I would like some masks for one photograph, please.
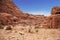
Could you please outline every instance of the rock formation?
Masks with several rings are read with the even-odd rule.
[[[2,12],[7,13],[8,13],[18,17],[20,17],[20,16],[22,13],[21,9],[20,11],[19,9],[13,2],[13,0],[0,0],[0,13],[4,13]]]
[[[52,22],[51,20],[52,25],[51,26],[55,28],[60,28],[60,7],[54,7],[52,10],[51,17],[52,15]]]
[[[57,12],[60,12],[60,7],[56,6],[52,8],[51,15],[54,15],[54,14],[56,15],[57,14]],[[60,13],[59,14],[60,14]]]
[[[60,18],[60,7],[56,7],[58,6],[52,8],[51,14],[52,15],[47,17],[43,15],[34,15],[26,13],[23,13],[13,2],[13,0],[0,0],[0,25],[10,25],[21,24],[25,26],[26,25],[31,25],[29,26],[33,25],[36,26],[37,25],[42,26],[44,28],[59,28],[60,24],[59,26],[60,22],[60,20],[59,22]]]
[[[12,25],[17,23],[18,22],[18,18],[17,17],[7,13],[0,13],[0,25]]]
[[[51,12],[51,16],[47,17],[47,19],[45,21],[45,25],[43,25],[43,27],[47,28],[45,27],[50,28],[60,28],[60,7],[56,7],[58,6],[54,7],[53,7]]]
[[[44,20],[45,16],[43,15],[37,16],[39,15],[32,15],[27,13],[23,13],[14,3],[13,0],[0,0],[0,25],[10,25],[17,24],[30,25],[38,25],[36,24],[40,25]]]
[[[18,7],[13,3],[13,0],[0,0],[0,25],[12,25],[16,23],[17,22],[19,22],[16,20],[20,20],[17,18],[19,18],[22,13],[23,15],[23,12],[18,9],[20,8],[16,8]]]

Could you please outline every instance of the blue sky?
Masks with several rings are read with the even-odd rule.
[[[50,15],[51,9],[52,7],[56,6],[60,6],[60,0],[14,0],[14,2],[18,7],[18,9],[19,7],[21,11],[22,10],[24,12],[36,15],[48,15],[46,16]]]

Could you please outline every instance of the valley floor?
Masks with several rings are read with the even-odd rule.
[[[0,29],[0,40],[60,40],[60,29],[42,29],[36,28],[34,29],[33,25],[32,27],[26,26],[28,27],[17,26],[15,27],[11,30]]]

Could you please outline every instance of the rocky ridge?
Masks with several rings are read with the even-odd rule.
[[[43,15],[34,15],[26,13],[24,13],[14,4],[13,0],[0,0],[0,25],[12,25],[16,24],[29,25],[38,25],[39,23],[39,25],[43,22],[46,17]]]

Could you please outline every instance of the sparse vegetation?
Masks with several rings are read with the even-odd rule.
[[[7,25],[7,27],[4,26],[0,26],[0,29],[3,29],[3,30],[0,30],[0,32],[1,34],[0,34],[0,40],[5,40],[6,39],[6,40],[60,40],[60,29],[58,30],[58,29],[50,29],[50,28],[56,28],[57,27],[57,28],[60,28],[60,18],[59,17],[60,17],[60,15],[59,16],[56,16],[56,15],[51,15],[51,17],[49,16],[49,17],[43,15],[32,15],[32,14],[26,14],[20,10],[19,8],[17,8],[17,6],[15,6],[15,4],[12,2],[13,0],[0,0],[0,25]],[[56,9],[56,13],[58,9],[60,11],[60,7],[59,8],[55,8],[55,9],[53,8],[51,13],[54,14],[55,13],[55,9]],[[41,26],[41,24],[45,24],[45,25],[42,26],[42,27],[40,27]],[[11,26],[8,25],[13,25],[14,28],[12,28]],[[41,29],[41,28],[47,28],[47,29]],[[57,14],[60,14],[60,12],[57,13]],[[47,25],[46,24],[49,24],[49,26]],[[16,26],[15,24],[17,24]],[[56,26],[55,24],[57,24]],[[21,25],[23,25],[22,27]],[[21,24],[21,25],[18,25]],[[49,27],[52,26],[52,27]],[[47,18],[49,18],[47,19]],[[45,22],[44,21],[45,21]],[[47,22],[48,21],[48,22]],[[57,26],[58,26],[58,27]],[[5,28],[5,29],[4,28]],[[49,29],[48,28],[49,28]],[[10,31],[11,30],[11,31]],[[5,39],[4,39],[5,38]]]
[[[40,28],[38,24],[37,26],[36,24],[35,29],[39,29]]]
[[[11,26],[7,27],[6,26],[6,30],[12,30]]]
[[[4,29],[4,27],[2,26],[0,26],[0,29]]]
[[[38,30],[35,31],[38,32]]]

